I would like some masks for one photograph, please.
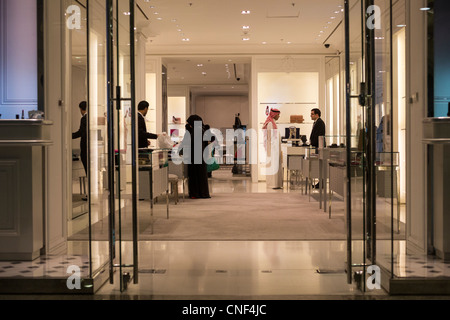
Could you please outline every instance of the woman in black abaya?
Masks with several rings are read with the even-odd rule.
[[[183,149],[190,148],[190,162],[188,165],[188,181],[189,197],[192,199],[206,199],[210,198],[208,179],[207,165],[203,157],[204,150],[208,147],[208,142],[203,140],[203,138],[206,128],[201,117],[197,115],[193,115],[188,118],[186,126],[186,136],[189,132],[191,138],[190,145],[185,137],[183,144]],[[197,157],[195,155],[195,143],[196,139],[201,145],[201,150],[198,146]],[[187,150],[183,150],[185,155]]]

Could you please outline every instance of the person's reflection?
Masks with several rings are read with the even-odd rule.
[[[80,158],[82,162],[86,175],[86,177],[88,173],[87,160],[87,116],[86,118],[87,110],[87,103],[86,101],[82,101],[79,105],[80,112],[82,116],[81,120],[80,121],[80,126],[78,131],[74,133],[72,133],[72,139],[82,138],[80,140]],[[85,201],[87,201],[87,196],[82,198]]]

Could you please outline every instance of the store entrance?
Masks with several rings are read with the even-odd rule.
[[[138,193],[137,188],[137,113],[135,97],[135,2],[114,0],[104,1],[91,0],[87,2],[88,38],[88,67],[89,143],[90,169],[89,173],[90,241],[92,248],[98,241],[103,249],[91,258],[98,260],[108,269],[110,283],[117,282],[121,291],[126,290],[128,282],[138,283],[137,212]],[[100,234],[98,228],[107,228],[107,232]],[[105,235],[103,239],[99,234]],[[93,219],[95,212],[97,217]]]
[[[89,271],[81,277],[94,280],[95,291],[108,279],[123,292],[130,282],[138,283],[138,253],[137,240],[138,221],[137,217],[138,203],[137,179],[138,175],[137,120],[137,112],[135,96],[135,1],[110,0],[106,1],[95,0],[77,1],[70,0],[64,4],[67,11],[66,19],[67,52],[71,52],[70,67],[70,87],[68,91],[72,101],[72,130],[73,134],[72,181],[73,207],[72,214],[68,218],[68,235],[69,251],[74,252],[80,251],[88,257]],[[85,115],[82,107],[85,103]],[[83,162],[87,163],[85,171]],[[84,155],[87,161],[82,161]]]

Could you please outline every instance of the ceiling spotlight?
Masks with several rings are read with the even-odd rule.
[[[241,11],[241,14],[245,14],[244,15],[252,13],[249,11],[251,10],[245,10]]]

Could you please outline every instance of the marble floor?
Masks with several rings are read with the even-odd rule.
[[[131,281],[126,291],[120,290],[118,271],[113,284],[107,283],[98,290],[95,296],[100,299],[115,299],[119,298],[160,300],[175,299],[288,299],[314,298],[347,299],[372,298],[387,299],[388,295],[383,289],[362,291],[358,289],[355,282],[349,284],[345,270],[347,241],[229,241],[140,241],[139,246],[139,281],[137,285]],[[89,248],[87,241],[73,241],[68,244],[68,249],[64,254],[42,257],[30,262],[0,261],[0,278],[67,278],[72,266],[78,267],[82,277],[87,277],[91,271],[108,261],[108,250],[107,243],[101,241],[93,242]],[[397,277],[417,277],[432,278],[450,277],[450,265],[435,257],[407,255],[404,241],[395,241],[395,255],[390,255],[390,241],[380,242],[379,263],[389,268],[392,257],[394,261],[394,272]],[[227,178],[228,173],[222,172],[215,175],[211,181],[211,190],[215,193],[246,192],[250,197],[252,193],[302,192],[299,188],[295,189],[287,188],[280,190],[267,189],[265,183],[253,183],[247,178]],[[123,264],[132,263],[131,243],[123,242]],[[361,242],[353,242],[355,262],[359,259],[358,253],[362,253]],[[90,265],[88,251],[92,250],[94,259]],[[83,224],[83,218],[79,217],[74,221]],[[124,267],[122,272],[132,272]],[[71,229],[81,229],[72,225]]]

